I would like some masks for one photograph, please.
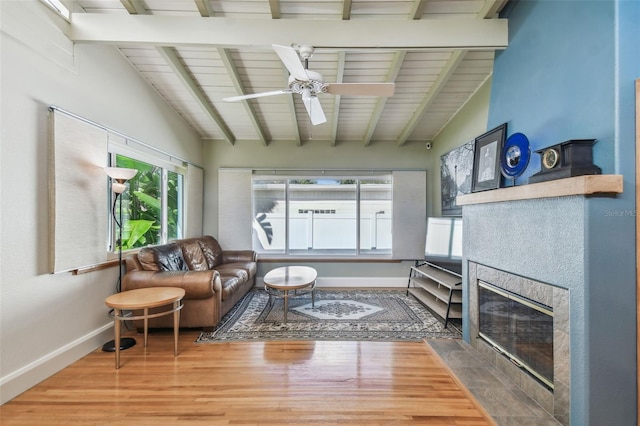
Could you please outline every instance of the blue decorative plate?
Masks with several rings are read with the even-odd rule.
[[[528,165],[530,158],[530,146],[527,137],[521,133],[515,133],[508,137],[503,147],[500,160],[501,170],[502,174],[507,178],[515,178],[521,175]]]

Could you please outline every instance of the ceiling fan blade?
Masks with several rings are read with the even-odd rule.
[[[332,83],[326,85],[326,92],[333,95],[344,95],[367,96],[390,96],[394,95],[395,83]]]
[[[226,97],[222,99],[229,102],[244,100],[256,98],[269,96],[283,94],[291,93],[291,90],[287,89],[283,89],[285,90],[280,90],[267,92],[263,92],[254,94],[243,95],[231,97]]]
[[[284,46],[278,45],[273,44],[272,46],[291,75],[296,79],[302,81],[308,81],[309,79],[308,75],[301,62],[297,52],[291,47]]]
[[[312,96],[308,98],[303,97],[302,99],[309,116],[313,125],[316,125],[324,123],[327,121],[321,106],[319,99],[315,96]]]

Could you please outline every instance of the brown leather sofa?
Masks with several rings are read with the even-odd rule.
[[[129,255],[126,259],[126,272],[122,281],[122,291],[140,288],[161,286],[183,288],[186,292],[183,302],[184,306],[180,314],[180,327],[214,327],[227,312],[255,285],[255,277],[257,268],[256,253],[251,250],[222,250],[217,241],[211,236],[176,240],[164,245],[143,248],[136,254]],[[149,319],[149,328],[173,328],[172,314]],[[142,321],[134,321],[136,328],[143,329]]]

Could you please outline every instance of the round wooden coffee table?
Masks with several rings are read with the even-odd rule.
[[[288,302],[289,294],[290,289],[296,291],[300,289],[307,289],[311,291],[312,297],[312,306],[314,306],[315,300],[315,290],[317,274],[316,269],[306,266],[287,266],[273,269],[264,276],[265,289],[269,295],[269,304],[272,296],[280,296],[279,291],[283,291],[284,307],[284,323],[287,323]]]
[[[154,287],[131,290],[117,293],[106,298],[105,303],[109,307],[114,309],[115,343],[116,370],[120,368],[120,347],[121,321],[144,319],[144,346],[147,347],[148,333],[148,319],[166,315],[174,313],[174,356],[177,356],[179,325],[179,312],[183,307],[181,301],[185,294],[185,290],[180,288],[172,287]],[[172,309],[157,313],[149,314],[149,309],[161,306],[172,304]],[[143,310],[143,315],[135,316],[123,316],[121,311],[132,311],[135,310]]]

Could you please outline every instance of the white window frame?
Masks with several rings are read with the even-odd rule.
[[[142,153],[128,147],[113,144],[109,146],[109,165],[116,165],[116,155],[125,156],[137,161],[148,163],[161,169],[161,215],[160,219],[161,227],[159,244],[165,244],[169,242],[168,235],[168,216],[167,212],[168,204],[168,172],[173,172],[182,176],[182,188],[180,192],[180,211],[179,215],[180,221],[178,238],[183,238],[185,235],[185,214],[186,202],[185,197],[187,181],[186,176],[187,172],[186,167],[161,159],[157,156]],[[111,210],[113,205],[114,197],[113,191],[108,190],[108,198],[109,214],[110,220],[108,221],[109,253],[113,254],[117,252],[116,242],[117,238],[116,234],[117,230]]]
[[[361,209],[362,205],[361,190],[362,182],[378,179],[388,180],[391,192],[390,206],[391,214],[393,216],[393,176],[392,172],[362,173],[351,171],[337,173],[329,171],[321,173],[315,173],[311,172],[286,175],[253,174],[251,187],[252,213],[254,209],[254,189],[253,182],[260,180],[281,180],[284,184],[284,215],[285,230],[284,235],[285,245],[284,250],[272,253],[261,251],[259,247],[251,247],[258,252],[261,257],[283,257],[324,258],[328,257],[337,258],[348,257],[357,258],[361,257],[374,258],[387,258],[391,256],[393,244],[386,250],[369,250],[361,248]],[[291,180],[356,180],[354,204],[355,202],[355,246],[352,253],[334,254],[324,252],[320,249],[303,252],[291,248],[290,234],[291,224],[290,220],[291,208]],[[393,241],[393,236],[391,230],[388,237]]]
[[[70,16],[71,14],[69,9],[59,0],[39,0],[44,4],[52,10],[57,13],[68,22],[70,22]]]
[[[424,260],[427,216],[427,169],[395,169],[384,173],[393,175],[393,218],[392,222],[393,248],[388,260]],[[286,173],[293,174],[289,170],[273,169],[228,168],[220,167],[217,171],[217,192],[218,196],[217,215],[217,238],[222,247],[240,250],[252,247],[253,228],[252,201],[252,176],[256,174],[275,177]],[[303,259],[311,259],[309,256],[263,256],[259,254],[259,258],[266,257],[273,259],[280,257],[284,260]],[[383,173],[378,170],[362,170],[360,174],[364,177]],[[381,256],[359,256],[364,260],[370,258],[375,260],[388,259]],[[298,171],[297,174],[311,174],[312,170]],[[316,257],[312,259],[332,261],[331,257],[324,258]],[[325,174],[333,174],[335,170],[325,170]]]

